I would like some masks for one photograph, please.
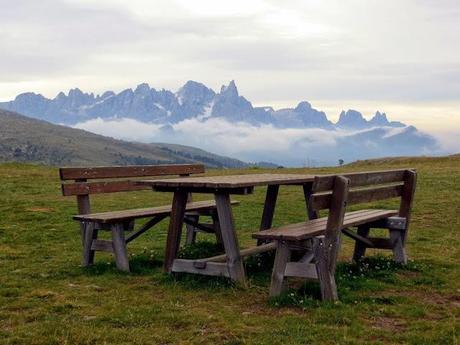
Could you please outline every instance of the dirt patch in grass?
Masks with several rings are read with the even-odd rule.
[[[399,296],[404,296],[414,298],[418,300],[423,302],[423,304],[430,304],[434,305],[451,307],[453,306],[460,307],[460,296],[450,295],[443,295],[439,293],[430,291],[419,290],[417,291],[401,291],[397,292]]]
[[[407,327],[406,322],[400,319],[393,318],[380,316],[374,318],[370,321],[371,327],[377,329],[382,329],[387,331],[396,332],[402,331],[406,329]]]
[[[35,212],[46,213],[50,213],[54,211],[52,208],[40,207],[32,207],[30,208],[26,208],[26,211]]]

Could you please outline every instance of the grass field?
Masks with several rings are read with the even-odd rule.
[[[413,220],[408,245],[411,261],[406,268],[395,266],[385,252],[368,251],[372,259],[358,267],[349,264],[352,242],[344,240],[337,277],[341,302],[336,304],[322,303],[310,296],[318,295],[318,287],[313,283],[292,282],[290,291],[281,298],[270,300],[268,294],[270,269],[263,264],[268,260],[251,259],[247,264],[250,280],[249,288],[234,287],[227,280],[183,275],[175,279],[164,275],[161,269],[167,221],[133,242],[129,247],[133,273],[127,274],[117,273],[111,255],[97,253],[95,266],[89,269],[80,268],[80,243],[77,224],[70,219],[76,208],[75,199],[61,197],[57,168],[12,164],[0,164],[0,344],[399,344],[459,344],[460,335],[460,157],[433,159],[402,159],[362,162],[336,169],[285,169],[286,172],[319,172],[369,170],[388,168],[415,167],[420,171]],[[234,197],[242,202],[234,211],[241,245],[247,246],[253,243],[250,235],[259,225],[265,190],[259,187],[253,195]],[[96,197],[93,202],[93,210],[105,210],[165,204],[170,201],[170,195],[146,191],[128,194],[115,194]],[[301,191],[293,187],[281,189],[275,217],[275,225],[300,221],[306,218]],[[264,170],[243,170],[210,171],[210,174],[255,173]],[[396,202],[389,201],[378,206],[394,207]],[[195,255],[193,248],[183,251],[182,255]],[[212,241],[211,236],[200,236],[200,241]]]

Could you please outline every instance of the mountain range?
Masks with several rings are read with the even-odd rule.
[[[59,124],[72,125],[96,118],[106,119],[123,118],[131,118],[143,122],[167,125],[172,125],[188,119],[196,118],[202,121],[214,118],[223,118],[231,122],[245,122],[253,125],[270,124],[279,128],[319,128],[331,130],[336,128],[353,129],[360,129],[376,127],[405,127],[401,122],[390,122],[385,114],[378,111],[370,121],[366,120],[360,112],[354,110],[342,111],[339,120],[335,124],[328,120],[326,114],[313,108],[309,102],[305,101],[300,102],[295,108],[288,108],[276,110],[269,106],[263,107],[254,107],[247,99],[240,95],[234,81],[225,86],[217,93],[203,84],[193,81],[188,81],[175,93],[168,90],[157,90],[144,83],[139,85],[134,89],[127,89],[117,94],[111,90],[96,96],[92,93],[84,93],[79,88],[71,89],[67,94],[60,92],[54,99],[49,99],[40,94],[29,92],[20,94],[12,101],[0,103],[0,108],[20,113],[32,117]]]
[[[239,93],[234,81],[221,87],[220,91],[216,92],[202,83],[188,81],[176,92],[163,89],[158,90],[145,83],[139,85],[134,89],[127,89],[118,93],[107,91],[99,95],[82,92],[79,88],[71,89],[67,94],[60,92],[53,100],[32,92],[20,94],[12,101],[0,103],[0,108],[57,124],[69,126],[120,139],[150,143],[167,142],[195,147],[224,156],[236,157],[247,162],[272,162],[278,165],[290,166],[309,165],[312,160],[315,165],[333,165],[342,159],[348,162],[355,160],[389,156],[439,154],[439,144],[431,135],[418,131],[415,127],[396,121],[389,121],[385,113],[377,111],[370,120],[365,119],[361,113],[355,110],[342,111],[337,122],[330,121],[324,112],[316,109],[307,101],[300,102],[296,107],[276,110],[269,106],[256,107]],[[237,166],[241,163],[209,164],[213,166]]]

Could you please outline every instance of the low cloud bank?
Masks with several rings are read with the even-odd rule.
[[[340,158],[348,162],[353,160],[387,156],[433,154],[440,154],[445,153],[445,147],[439,146],[434,138],[419,132],[412,127],[402,129],[386,128],[378,128],[359,131],[349,131],[341,130],[331,131],[320,129],[296,129],[292,128],[284,129],[275,128],[271,125],[253,126],[246,123],[231,123],[223,119],[215,118],[204,121],[193,119],[186,120],[172,126],[162,126],[126,118],[106,120],[98,118],[77,124],[73,127],[124,140],[144,142],[166,142],[194,146],[211,152],[236,158],[249,162],[267,161],[287,166],[311,166],[336,165]],[[451,151],[453,140],[449,147]]]

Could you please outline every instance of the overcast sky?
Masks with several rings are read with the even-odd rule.
[[[302,100],[308,100],[317,108],[324,111],[334,120],[341,109],[356,108],[368,116],[376,110],[386,111],[393,119],[412,123],[424,129],[460,130],[460,3],[456,0],[309,0],[297,1],[253,0],[249,1],[183,0],[0,0],[0,100],[10,100],[20,92],[35,91],[52,98],[61,90],[78,87],[85,91],[98,93],[108,89],[118,91],[145,82],[156,88],[176,90],[188,80],[200,81],[216,90],[234,78],[241,94],[257,105],[271,105],[276,108],[295,105]]]

